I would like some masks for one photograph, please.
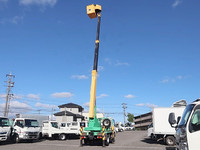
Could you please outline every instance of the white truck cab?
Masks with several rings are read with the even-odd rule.
[[[181,118],[181,121],[180,119],[176,120],[174,114],[175,113],[170,113],[169,118],[169,122],[171,125],[172,126],[176,128],[176,135],[177,149],[182,150],[199,150],[200,129],[200,99],[197,99],[197,100],[190,104],[186,107],[183,114]],[[180,122],[178,121],[180,120]]]
[[[21,140],[26,140],[30,141],[37,140],[39,139],[39,135],[41,131],[41,130],[39,126],[38,121],[36,119],[28,118],[17,118],[13,120],[13,138],[14,142],[18,143]]]
[[[11,126],[8,118],[4,117],[0,117],[0,142],[8,140],[10,138],[11,130]]]

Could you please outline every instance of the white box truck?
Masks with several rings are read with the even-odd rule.
[[[41,129],[39,126],[38,121],[36,119],[30,118],[15,118],[17,119],[13,119],[13,131],[12,136],[13,134],[12,138],[15,143],[17,143],[21,140],[24,140],[32,142],[34,140],[38,140],[40,135]]]
[[[11,131],[11,126],[8,118],[6,117],[0,117],[0,142],[2,142],[10,139]]]
[[[159,108],[153,108],[152,112],[153,118],[153,123],[149,126],[148,131],[148,136],[153,139],[158,141],[163,140],[166,144],[171,146],[175,145],[175,132],[176,134],[175,128],[171,127],[169,123],[168,122],[169,114],[173,111],[176,117],[182,116],[182,114],[185,108],[185,106],[179,106],[179,107]]]
[[[176,128],[176,135],[177,149],[180,150],[199,150],[200,148],[199,144],[200,134],[200,99],[197,99],[197,100],[190,104],[186,107],[180,121],[175,119],[175,113],[170,113],[169,118],[169,123],[170,123],[172,127]]]

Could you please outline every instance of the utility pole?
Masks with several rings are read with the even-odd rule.
[[[7,91],[6,100],[4,113],[4,117],[8,117],[9,108],[11,97],[13,94],[10,94],[10,90],[13,86],[14,88],[14,82],[11,81],[12,77],[15,78],[15,76],[10,73],[11,74],[6,74],[6,77],[9,77],[9,80],[5,82],[9,83],[8,84]]]
[[[126,106],[127,104],[126,103],[122,103],[122,107],[124,112],[124,125],[125,127],[126,119],[125,121],[126,117],[126,111],[124,110],[128,107]]]

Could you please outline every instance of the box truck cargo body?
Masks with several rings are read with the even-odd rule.
[[[174,145],[175,143],[175,132],[176,134],[175,128],[171,127],[169,123],[168,122],[169,113],[174,112],[176,118],[177,118],[183,115],[182,114],[185,108],[185,106],[180,106],[182,107],[178,107],[160,108],[153,108],[152,112],[153,116],[153,123],[148,129],[148,136],[158,141],[162,140],[168,145]]]

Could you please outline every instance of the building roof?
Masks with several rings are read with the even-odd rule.
[[[53,115],[58,116],[73,116],[77,118],[84,118],[84,116],[77,114],[72,113],[68,111],[60,111],[62,112],[58,112]]]
[[[152,112],[147,113],[143,114],[133,117],[135,118],[133,119],[135,119],[148,116],[152,116]]]
[[[78,108],[79,110],[79,112],[81,112],[85,109],[81,106],[73,103],[66,103],[68,104],[64,104],[57,106],[60,108]]]

